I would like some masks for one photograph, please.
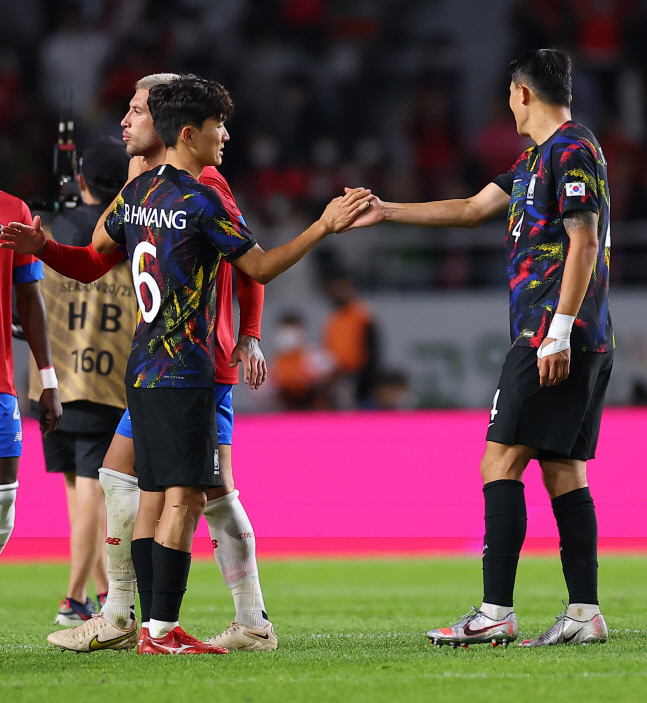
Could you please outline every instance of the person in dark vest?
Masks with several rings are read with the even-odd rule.
[[[93,579],[99,607],[108,588],[105,548],[105,503],[98,472],[126,404],[124,378],[127,355],[136,321],[136,303],[128,264],[124,263],[115,267],[99,280],[89,284],[80,283],[47,268],[42,286],[51,334],[54,362],[57,370],[64,416],[57,430],[42,438],[47,472],[64,474],[70,524],[70,576],[66,597],[62,600],[54,622],[66,626],[76,625],[90,618],[97,611],[87,592],[89,583]],[[99,217],[118,192],[126,179],[129,161],[125,146],[120,140],[105,137],[87,146],[81,155],[77,180],[83,204],[58,215],[51,224],[51,236],[60,243],[76,246],[88,246]],[[41,390],[39,374],[32,362],[29,397],[33,401],[39,397]]]

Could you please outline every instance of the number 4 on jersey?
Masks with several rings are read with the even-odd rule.
[[[495,394],[493,400],[492,408],[490,412],[490,426],[494,423],[495,418],[499,411],[497,409],[497,404],[500,393],[500,389],[497,389]]]
[[[515,238],[515,243],[517,243],[519,238],[521,234],[521,230],[525,214],[525,212],[522,212],[521,216],[515,225],[510,235]]]

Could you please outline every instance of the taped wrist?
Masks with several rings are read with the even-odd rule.
[[[58,380],[53,366],[51,366],[40,369],[39,372],[43,389],[58,389]]]
[[[544,346],[538,348],[537,353],[538,359],[570,348],[570,336],[573,324],[574,324],[575,316],[556,313],[553,318],[546,337],[555,340]]]

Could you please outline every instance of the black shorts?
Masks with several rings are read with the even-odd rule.
[[[170,486],[189,486],[218,487],[222,485],[218,462],[218,445],[214,393],[212,388],[164,388],[146,389],[127,387],[127,399],[131,417],[139,487],[144,491],[159,492]]]
[[[613,352],[595,353],[572,350],[569,377],[555,387],[540,387],[536,350],[528,347],[513,347],[506,356],[493,403],[486,440],[509,445],[518,444],[538,448],[536,459],[563,458],[586,460],[594,458],[598,439],[603,405],[613,363]]]
[[[99,479],[99,470],[103,464],[104,457],[110,445],[115,431],[96,433],[71,432],[58,430],[43,438],[43,448],[47,473],[68,472],[73,471],[78,476],[95,479]]]

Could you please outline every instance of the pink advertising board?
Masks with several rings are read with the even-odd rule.
[[[483,535],[482,494],[478,469],[489,410],[436,411],[238,415],[235,422],[234,463],[237,486],[254,526],[260,555],[465,553],[479,554]],[[647,505],[645,467],[647,450],[647,408],[609,408],[605,410],[597,458],[589,464],[589,480],[598,510],[601,548],[608,550],[647,549]],[[24,422],[24,451],[20,466],[16,526],[2,559],[66,558],[68,525],[62,476],[45,474],[37,424],[28,418]],[[539,468],[534,461],[525,474],[528,515],[527,549],[554,549],[558,541],[549,500],[541,483]],[[206,556],[211,549],[205,524],[198,528],[195,553]]]

